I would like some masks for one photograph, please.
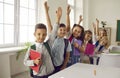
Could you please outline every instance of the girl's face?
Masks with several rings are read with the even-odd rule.
[[[99,33],[100,37],[106,36],[106,32],[104,30],[100,30]]]
[[[45,39],[47,34],[47,30],[45,29],[37,29],[34,34],[35,38],[36,38],[36,42],[40,43],[44,42]]]
[[[108,41],[107,37],[102,37],[102,38],[100,42],[101,45],[106,45]]]
[[[57,33],[60,38],[63,38],[66,34],[66,27],[59,27],[59,28]]]
[[[72,33],[75,38],[80,37],[82,30],[80,27],[77,26],[73,28]]]
[[[92,37],[92,34],[87,32],[85,35],[85,39],[86,41],[90,41]]]

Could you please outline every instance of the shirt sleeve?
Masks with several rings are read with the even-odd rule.
[[[48,42],[51,46],[52,45],[57,35],[58,27],[59,29],[59,24],[57,22],[55,25],[54,23],[53,29],[51,33],[48,33],[48,38],[49,36]]]
[[[72,50],[70,42],[68,43],[67,52],[71,52]]]
[[[34,64],[33,60],[31,60],[29,59],[30,51],[31,48],[29,48],[26,53],[24,60],[24,65],[29,66],[34,66]]]

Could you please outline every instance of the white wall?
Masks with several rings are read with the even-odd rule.
[[[21,54],[18,60],[16,60],[16,54],[12,55],[9,56],[10,62],[10,73],[11,75],[15,75],[25,71],[29,71],[29,69],[27,65],[26,67],[23,63],[24,58],[25,54]]]
[[[59,0],[38,0],[38,4],[39,8],[38,11],[39,9],[38,13],[38,17],[39,15],[38,21],[46,24],[46,19],[44,7],[44,2],[47,1],[48,3],[49,8],[50,6],[49,11],[49,13],[52,25],[54,25],[55,22],[56,24],[56,11],[59,6],[62,7],[62,14],[61,21],[62,23],[66,23],[66,17],[65,19],[66,15],[66,12],[67,0],[61,0],[63,1]],[[41,12],[42,12],[42,13],[41,14]],[[44,20],[43,21],[43,19],[44,19]]]
[[[94,20],[94,23],[96,18],[97,18],[101,21],[107,21],[107,23],[106,27],[111,27],[112,30],[111,35],[111,44],[115,44],[114,45],[116,44],[116,24],[118,19],[120,19],[120,12],[119,7],[120,9],[120,3],[119,5],[120,1],[120,0],[84,0],[85,4],[84,2],[84,11],[85,15],[84,13],[85,19],[86,20],[88,20],[84,22],[84,25],[88,25],[88,28],[91,28],[92,27],[92,23]],[[101,27],[101,24],[100,25]]]
[[[23,63],[24,55],[23,53],[17,61],[16,58],[16,52],[12,51],[11,53],[11,51],[3,52],[0,51],[0,71],[1,69],[0,74],[0,78],[11,78],[12,75],[14,75],[18,74],[22,72],[28,71],[28,67],[26,67]]]

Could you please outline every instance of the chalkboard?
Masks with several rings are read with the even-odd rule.
[[[117,20],[117,26],[116,37],[116,41],[120,42],[120,20]]]

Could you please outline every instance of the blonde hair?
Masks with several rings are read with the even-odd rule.
[[[105,48],[108,48],[109,44],[108,36],[104,36],[100,39],[100,43],[101,41],[105,41],[105,46],[104,44]]]

